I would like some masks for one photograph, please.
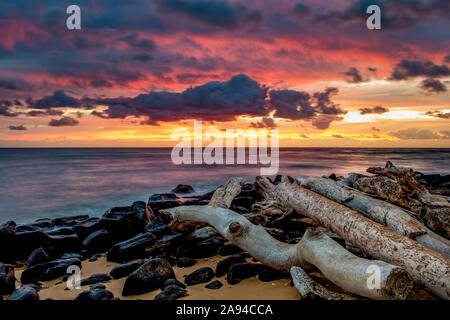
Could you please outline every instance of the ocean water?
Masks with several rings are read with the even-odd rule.
[[[242,176],[253,182],[255,176],[260,174],[260,166],[251,165],[174,165],[170,159],[170,148],[77,148],[57,149],[32,148],[28,149],[0,149],[0,224],[10,219],[22,224],[46,217],[52,218],[70,215],[85,214],[100,216],[108,209],[115,206],[126,206],[137,200],[147,201],[150,194],[168,192],[179,183],[189,184],[193,186],[197,193],[204,193],[221,185],[233,176]],[[289,148],[280,150],[280,165],[279,174],[287,174],[294,177],[303,176],[319,176],[332,174],[346,175],[350,172],[364,173],[369,166],[383,166],[387,160],[391,160],[395,165],[412,167],[417,171],[428,173],[450,174],[450,149],[364,149],[342,148]]]

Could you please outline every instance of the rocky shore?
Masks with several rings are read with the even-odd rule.
[[[83,215],[51,219],[43,218],[29,224],[17,225],[13,220],[0,225],[0,299],[15,300],[63,299],[90,300],[146,299],[165,300],[188,299],[304,299],[293,284],[290,273],[268,266],[254,258],[212,227],[202,223],[196,223],[193,228],[175,228],[161,212],[167,209],[182,206],[208,206],[215,190],[202,195],[195,195],[193,188],[187,185],[179,185],[169,193],[150,195],[148,202],[138,201],[127,207],[114,207],[98,217]],[[229,208],[254,224],[262,226],[274,239],[287,244],[296,244],[301,240],[308,228],[319,228],[344,248],[357,256],[367,258],[367,254],[341,237],[324,228],[317,221],[297,212],[278,212],[275,208],[270,215],[257,210],[264,199],[258,183],[245,183],[233,199]],[[450,176],[415,174],[420,184],[432,192],[446,197],[450,196]],[[308,272],[309,277],[325,288],[341,294],[347,293],[325,277],[319,268],[313,266]],[[423,223],[444,237],[448,237],[448,215],[436,224],[436,219],[424,219]],[[81,289],[67,287],[70,274],[67,269],[73,265],[81,269]],[[415,284],[407,299],[436,299],[434,295],[426,291],[422,286]],[[355,176],[341,177],[330,175],[327,179],[354,187]],[[275,186],[284,178],[278,176],[270,182]],[[313,293],[306,298],[321,298]],[[351,295],[356,299],[366,299],[360,296]],[[291,184],[295,180],[289,177]]]

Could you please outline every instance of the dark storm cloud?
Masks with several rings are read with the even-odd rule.
[[[342,139],[345,137],[343,136],[338,134],[334,134],[331,136],[337,139]]]
[[[239,25],[251,21],[259,21],[261,18],[261,14],[259,11],[250,9],[243,5],[239,4],[232,4],[227,0],[220,0],[216,1],[208,0],[156,0],[156,2],[160,11],[166,13],[182,13],[188,16],[192,19],[200,21],[211,25],[229,29],[235,28]]]
[[[99,80],[92,80],[90,83],[92,87],[97,88],[112,88],[113,86],[114,85],[110,82],[106,80],[102,79],[97,79]]]
[[[46,96],[40,99],[35,101],[27,107],[34,109],[47,109],[63,107],[70,107],[77,108],[81,106],[81,104],[79,100],[70,96],[66,95],[64,91],[60,90],[54,92],[52,96]]]
[[[60,119],[52,119],[49,123],[48,125],[54,127],[71,126],[75,126],[79,124],[79,121],[70,117],[64,117]]]
[[[406,80],[411,78],[420,77],[422,76],[435,78],[436,77],[442,77],[450,75],[450,68],[445,65],[435,65],[432,61],[422,60],[410,60],[404,59],[399,62],[395,67],[390,77],[391,80]]]
[[[139,38],[138,33],[134,32],[128,35],[121,38],[119,40],[124,42],[128,44],[130,46],[140,50],[146,51],[150,51],[156,49],[156,45],[154,41],[150,39],[146,38]]]
[[[273,109],[276,109],[275,117],[285,118],[287,119],[296,120],[312,118],[316,115],[316,110],[311,104],[311,95],[307,92],[291,90],[271,90],[270,93],[270,102]]]
[[[96,112],[95,115],[107,118],[124,118],[128,116],[142,116],[149,117],[153,122],[162,121],[174,121],[184,119],[195,119],[225,121],[234,120],[238,115],[263,116],[267,113],[265,100],[267,93],[267,88],[245,75],[241,74],[232,77],[229,81],[215,81],[187,89],[181,93],[163,92],[152,92],[148,94],[141,94],[134,98],[123,98],[103,99],[95,102],[109,107],[105,112],[101,113]]]
[[[446,113],[445,113],[441,111],[429,111],[424,114],[426,115],[438,118],[445,119],[450,119],[450,112]]]
[[[448,91],[446,87],[440,80],[436,79],[429,78],[424,80],[420,83],[420,88],[426,92],[426,93],[431,94],[435,93],[437,94]]]
[[[27,116],[32,117],[51,116],[60,116],[64,114],[64,112],[59,110],[49,109],[45,111],[36,110],[30,111],[26,113]]]
[[[344,72],[344,75],[346,75],[348,84],[349,83],[357,83],[366,82],[367,80],[368,79],[364,79],[357,68],[353,67],[346,72]]]
[[[22,131],[27,130],[27,126],[26,128],[24,125],[20,125],[16,126],[12,125],[7,127],[9,128],[7,129],[11,130]]]
[[[266,117],[262,119],[261,122],[254,123],[254,122],[251,123],[251,127],[256,128],[276,128],[277,126],[275,122],[272,118]]]
[[[0,104],[0,116],[11,117],[16,117],[19,113],[14,112],[10,110],[10,107],[5,105],[1,103]]]
[[[381,106],[376,106],[372,108],[360,108],[359,110],[361,115],[370,114],[381,114],[389,112],[389,109]]]
[[[294,14],[300,15],[302,16],[311,12],[311,8],[309,6],[299,2],[294,6],[293,10],[292,10]]]

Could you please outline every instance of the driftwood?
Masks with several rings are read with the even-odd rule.
[[[311,218],[363,251],[370,256],[405,268],[414,280],[442,299],[448,299],[450,294],[450,259],[445,256],[422,245],[411,239],[397,233],[380,224],[365,217],[357,212],[316,193],[301,186],[297,183],[291,183],[285,179],[277,185],[273,185],[266,177],[256,177],[257,182],[262,189],[266,198],[273,199],[286,207]]]
[[[378,176],[357,179],[354,183],[355,188],[365,192],[374,194],[401,206],[408,208],[425,221],[428,227],[450,239],[450,204],[447,199],[441,196],[432,194],[422,185],[416,179],[414,171],[410,168],[396,167],[389,160],[384,168],[374,167],[366,169],[370,173],[377,174]]]
[[[302,296],[302,299],[313,298],[317,296],[323,299],[330,300],[355,300],[355,298],[349,295],[334,292],[324,287],[312,279],[303,269],[299,267],[293,266],[290,272],[292,279],[294,285]]]
[[[409,214],[403,209],[388,202],[374,198],[362,192],[345,186],[340,183],[330,179],[313,177],[306,178],[297,178],[297,181],[303,186],[332,200],[342,204],[352,209],[377,222],[385,225],[392,230],[415,240],[423,245],[450,257],[450,241],[434,233],[423,225]]]
[[[303,268],[308,268],[312,265],[316,266],[329,280],[348,292],[374,299],[406,299],[414,284],[404,269],[382,261],[364,259],[354,255],[317,229],[308,229],[301,241],[294,245],[281,242],[273,238],[262,226],[252,224],[243,216],[229,209],[215,205],[224,202],[215,201],[213,206],[209,205],[201,206],[182,206],[168,209],[160,210],[161,219],[173,229],[181,230],[196,223],[207,224],[215,228],[221,235],[241,248],[266,265],[283,272],[290,272],[292,266],[299,266]],[[376,288],[369,288],[368,279],[371,274],[366,272],[375,265],[380,271],[380,285]],[[243,180],[237,178],[232,180],[220,191],[226,199],[229,188],[231,193],[236,194],[236,188],[243,185]]]

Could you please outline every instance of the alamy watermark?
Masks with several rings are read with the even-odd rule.
[[[278,173],[279,167],[279,130],[262,128],[258,129],[229,129],[222,131],[215,129],[210,129],[203,131],[202,121],[194,121],[193,132],[186,128],[182,128],[175,130],[172,134],[172,141],[178,141],[178,144],[172,149],[171,156],[172,161],[175,165],[188,164],[201,165],[199,164],[216,165],[231,165],[235,164],[242,165],[261,165],[260,171],[261,175],[274,175]]]

